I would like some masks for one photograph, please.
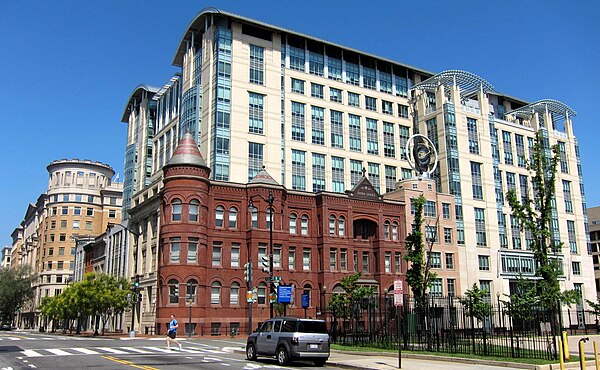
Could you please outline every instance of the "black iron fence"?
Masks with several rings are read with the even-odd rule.
[[[522,357],[544,359],[557,359],[556,335],[566,323],[562,325],[558,315],[550,313],[538,307],[529,307],[512,310],[503,301],[487,302],[484,306],[483,311],[475,312],[455,297],[428,297],[425,303],[417,307],[413,298],[405,296],[403,307],[394,306],[393,297],[388,295],[365,298],[348,302],[342,307],[328,305],[321,315],[327,322],[333,342],[339,344],[373,346],[384,348],[397,348],[399,340],[403,349],[418,351],[441,352],[517,358]],[[597,330],[597,326],[584,325],[583,330]],[[581,314],[579,314],[577,327],[581,330]],[[323,301],[331,302],[328,294]]]

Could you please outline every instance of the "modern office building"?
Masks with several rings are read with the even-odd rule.
[[[551,239],[565,243],[555,257],[563,264],[562,289],[579,289],[587,300],[595,296],[587,226],[587,215],[577,139],[574,134],[574,111],[564,103],[549,98],[530,103],[495,90],[486,79],[466,71],[450,70],[436,73],[212,8],[201,11],[184,31],[172,63],[179,71],[161,88],[139,85],[128,100],[122,119],[128,126],[126,157],[126,191],[123,199],[130,213],[129,228],[138,231],[135,260],[146,264],[136,269],[146,290],[158,283],[154,275],[165,241],[159,238],[163,214],[160,201],[163,188],[163,168],[174,153],[178,140],[189,129],[210,171],[210,180],[247,185],[264,167],[276,183],[290,191],[313,193],[344,193],[357,185],[366,169],[366,176],[380,195],[394,191],[399,180],[414,178],[405,145],[413,134],[424,134],[433,142],[439,154],[433,190],[447,196],[429,194],[437,212],[449,212],[455,222],[446,226],[456,247],[458,277],[439,275],[442,279],[460,279],[460,286],[454,285],[456,295],[476,283],[494,296],[509,293],[518,276],[533,277],[536,268],[530,248],[531,234],[519,228],[506,201],[506,192],[514,188],[520,197],[534,194],[527,165],[536,132],[541,132],[547,144],[559,146],[561,155],[557,177]],[[441,294],[452,294],[450,281],[441,281]],[[446,252],[443,244],[435,247],[442,257]]]
[[[109,222],[118,224],[121,220],[120,215],[123,183],[113,182],[114,170],[105,164],[88,160],[64,159],[51,162],[47,167],[49,178],[47,191],[41,195],[35,205],[30,204],[23,222],[13,233],[13,250],[17,249],[18,263],[30,265],[36,277],[34,283],[35,290],[33,303],[22,311],[19,318],[20,325],[26,327],[38,327],[39,309],[42,297],[59,295],[72,279],[75,268],[75,253],[77,243],[93,241],[96,236],[105,232]]]

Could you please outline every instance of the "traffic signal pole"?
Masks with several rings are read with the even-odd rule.
[[[252,334],[252,305],[253,301],[252,294],[253,287],[252,286],[252,261],[250,258],[248,262],[244,265],[245,269],[244,273],[245,277],[245,280],[247,284],[247,293],[248,313],[248,334]],[[248,296],[251,298],[248,300]]]
[[[139,281],[139,274],[138,276],[136,272],[133,285],[132,304],[132,316],[131,327],[131,331],[135,332],[134,326],[135,322],[135,316],[137,307],[137,303],[139,299],[138,293]]]

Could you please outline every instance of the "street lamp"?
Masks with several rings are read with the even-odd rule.
[[[135,336],[135,331],[134,327],[135,321],[135,313],[138,308],[138,305],[140,302],[138,295],[139,281],[140,276],[137,273],[137,262],[138,248],[138,244],[140,233],[132,230],[125,226],[121,224],[115,224],[109,222],[107,225],[107,235],[113,226],[119,226],[130,233],[135,237],[134,262],[134,270],[132,300],[132,311],[131,328],[130,335]]]
[[[192,305],[194,301],[195,296],[195,292],[192,292],[193,283],[189,282],[187,284],[187,301],[189,304],[189,316],[188,333],[188,337],[192,337]]]
[[[269,251],[268,262],[269,284],[269,310],[270,318],[273,318],[274,314],[274,310],[273,303],[271,300],[275,293],[273,277],[273,212],[273,204],[274,198],[273,194],[271,190],[269,190],[268,197],[266,198],[260,195],[251,195],[249,202],[249,209],[252,211],[255,207],[253,201],[254,198],[260,198],[268,204],[269,208]]]

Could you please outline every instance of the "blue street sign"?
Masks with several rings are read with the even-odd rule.
[[[307,293],[303,293],[301,296],[301,304],[302,308],[306,309],[307,308],[310,306],[310,295]]]
[[[287,303],[287,304],[291,303],[292,293],[292,286],[290,285],[286,286],[280,285],[277,290],[277,299],[278,303]]]

